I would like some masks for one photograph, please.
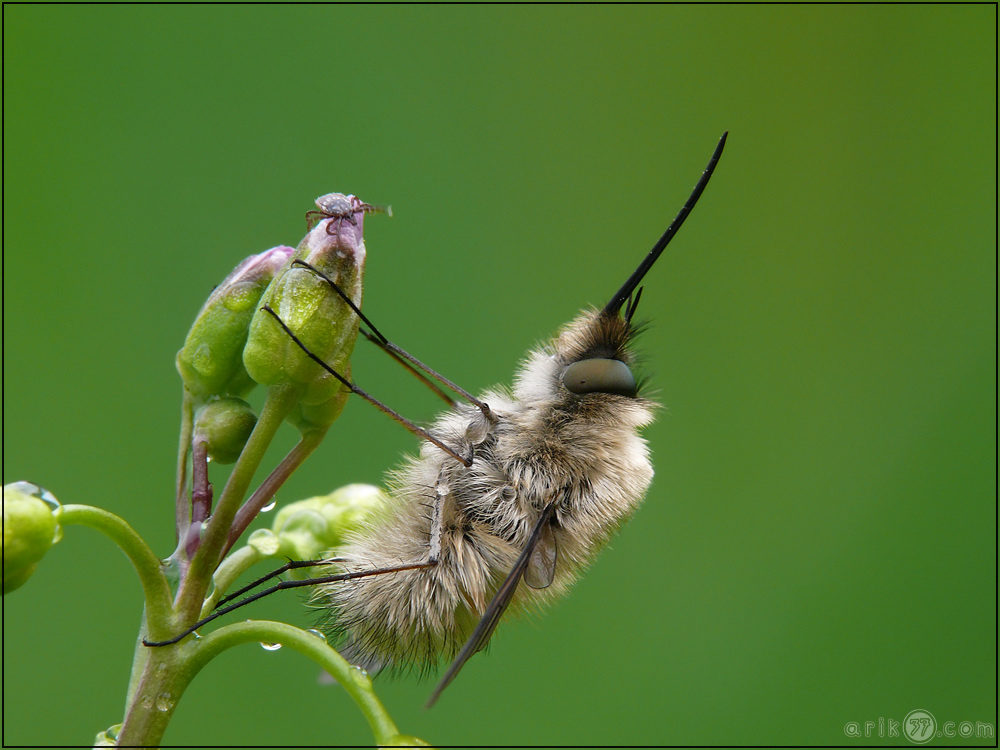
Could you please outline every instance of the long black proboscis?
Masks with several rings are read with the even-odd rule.
[[[722,136],[706,168],[687,201],[664,233],[631,276],[606,305],[603,311],[605,315],[612,316],[617,314],[684,222],[694,207],[708,183],[720,158],[728,136],[728,130]]]

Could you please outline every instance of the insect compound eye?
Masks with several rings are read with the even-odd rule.
[[[562,377],[565,387],[575,394],[604,393],[635,397],[638,390],[635,379],[627,365],[620,360],[599,358],[580,360],[568,366],[565,370]]]

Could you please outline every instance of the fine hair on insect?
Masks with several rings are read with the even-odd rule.
[[[641,502],[654,476],[647,446],[638,431],[652,421],[657,404],[643,396],[632,370],[632,343],[638,331],[633,319],[641,294],[640,283],[699,200],[721,156],[728,136],[725,132],[687,202],[642,262],[602,308],[585,310],[561,329],[548,345],[530,351],[515,374],[511,389],[496,387],[475,398],[390,342],[327,275],[300,260],[295,263],[312,271],[345,300],[370,330],[361,332],[427,382],[435,381],[465,401],[457,404],[432,383],[431,387],[453,405],[424,430],[383,405],[310,352],[272,309],[264,308],[301,348],[347,388],[369,401],[424,439],[418,456],[407,458],[390,476],[388,505],[334,551],[337,557],[318,561],[294,561],[220,601],[217,610],[174,638],[146,646],[173,644],[214,618],[280,589],[312,586],[314,602],[326,611],[323,629],[345,658],[371,672],[414,667],[427,670],[445,659],[452,661],[427,702],[433,704],[471,656],[485,647],[506,611],[534,609],[562,595]],[[245,593],[287,570],[319,566],[328,574],[309,579],[284,581],[240,600]],[[354,221],[351,207],[318,204],[321,210],[308,212],[309,220]],[[354,212],[376,210],[360,203]]]

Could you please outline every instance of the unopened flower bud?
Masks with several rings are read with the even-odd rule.
[[[206,398],[218,395],[245,395],[254,387],[254,383],[247,373],[242,360],[242,352],[246,343],[250,322],[259,307],[259,302],[267,286],[295,250],[286,246],[279,246],[265,252],[245,258],[211,294],[199,313],[176,360],[176,364],[187,389],[197,397]]]
[[[17,482],[3,487],[3,551],[2,555],[3,573],[2,590],[4,594],[21,587],[33,573],[39,562],[51,546],[61,538],[61,530],[57,520],[58,504],[50,493],[29,482]]]
[[[282,540],[282,546],[291,545],[297,559],[309,560],[321,558],[331,550],[343,543],[345,535],[359,528],[385,505],[388,497],[377,487],[365,484],[351,484],[340,488],[329,495],[317,496],[296,502],[284,507],[276,514],[271,530]]]
[[[203,407],[197,414],[195,419],[194,440],[205,442],[209,458],[221,464],[230,464],[237,460],[246,444],[257,422],[257,417],[250,405],[241,399],[230,397],[213,401]]]
[[[344,389],[337,391],[328,401],[318,404],[308,404],[298,403],[286,418],[288,422],[302,433],[306,433],[316,430],[325,430],[339,417],[350,395],[350,391]],[[347,371],[342,373],[348,379],[350,368],[348,364]]]
[[[311,353],[344,376],[357,337],[359,320],[355,312],[327,283],[310,269],[291,264],[270,286],[262,302],[271,309]],[[323,217],[304,238],[294,256],[327,275],[360,308],[365,256],[363,237],[364,214],[373,209],[352,196],[333,194],[317,199]],[[305,406],[327,404],[341,390],[342,384],[309,357],[269,313],[260,309],[253,319],[244,356],[247,371],[256,382],[268,386],[286,383],[307,386],[301,402]]]

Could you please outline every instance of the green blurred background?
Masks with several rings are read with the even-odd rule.
[[[897,744],[906,740],[878,736],[877,724],[922,707],[944,721],[996,722],[996,6],[631,7],[6,6],[4,15],[4,482],[31,478],[65,501],[97,504],[122,515],[165,557],[173,545],[171,490],[181,389],[172,359],[204,297],[242,257],[278,244],[297,244],[314,197],[333,190],[392,205],[396,216],[369,218],[366,312],[396,341],[470,390],[508,381],[520,356],[587,304],[605,302],[680,208],[724,129],[731,131],[727,152],[701,203],[645,285],[646,368],[666,408],[648,432],[658,476],[644,506],[565,601],[537,618],[506,623],[432,711],[421,710],[433,683],[412,678],[378,681],[378,692],[402,730],[438,744]],[[123,555],[91,531],[75,527],[49,555],[29,584],[3,601],[3,734],[6,744],[86,743],[120,718],[142,599]],[[247,647],[223,654],[193,682],[164,740],[173,744],[368,744],[372,735],[341,689],[317,684],[317,667],[292,653]],[[279,496],[286,501],[380,476],[417,442],[371,408],[352,402],[324,445]],[[430,419],[438,404],[380,353],[359,344],[353,368],[357,381],[413,418]],[[246,616],[284,618],[308,628],[314,618],[292,594],[257,604]],[[848,739],[846,723],[876,721],[873,738]],[[294,441],[289,428],[275,457]]]

